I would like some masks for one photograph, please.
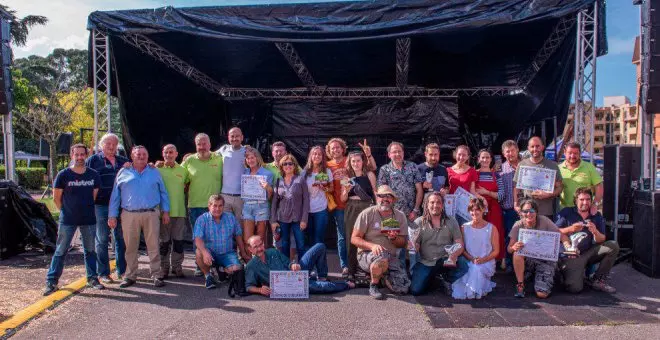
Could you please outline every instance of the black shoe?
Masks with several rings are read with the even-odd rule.
[[[119,287],[122,288],[126,288],[131,286],[135,284],[136,282],[137,281],[127,278],[126,278],[120,283]]]
[[[217,271],[218,275],[218,282],[222,284],[225,283],[227,283],[229,281],[229,277],[227,273],[223,271],[219,271],[219,270]]]
[[[378,300],[382,300],[384,299],[384,295],[380,292],[377,285],[375,284],[370,284],[369,289],[369,295],[373,297],[374,299]]]
[[[165,286],[165,283],[162,278],[154,278],[153,282],[155,287],[161,287]]]
[[[46,288],[44,289],[43,296],[47,296],[53,293],[58,290],[58,286],[52,283],[48,282],[46,284]]]
[[[105,289],[105,286],[100,283],[98,279],[95,278],[90,281],[88,281],[87,286],[94,289],[101,290]]]

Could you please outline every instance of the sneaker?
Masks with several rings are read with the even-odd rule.
[[[209,275],[206,275],[206,280],[205,285],[206,289],[215,289],[217,286],[215,280],[211,274],[207,274]]]
[[[43,294],[43,296],[47,296],[53,293],[58,290],[58,289],[57,285],[53,284],[54,283],[47,282]]]
[[[524,289],[525,287],[523,282],[516,284],[516,291],[514,295],[514,297],[519,298],[523,298],[525,297],[525,293]]]
[[[200,277],[204,275],[200,268],[198,267],[197,266],[194,272],[194,276],[196,277]]]
[[[104,284],[113,284],[116,282],[109,276],[101,276],[100,278],[99,276],[99,281],[103,283]]]
[[[105,289],[105,286],[104,286],[100,283],[98,279],[95,278],[88,282],[87,285],[88,287],[93,288],[98,290],[102,290]]]
[[[375,284],[370,284],[369,289],[369,295],[375,299],[378,300],[382,300],[384,299],[384,295],[380,292],[377,285]]]
[[[155,287],[161,287],[165,286],[165,283],[162,278],[154,278],[153,282]]]
[[[126,288],[131,286],[135,284],[136,282],[137,281],[127,278],[126,278],[120,283],[119,287],[122,288]]]
[[[184,278],[185,276],[184,272],[182,268],[178,268],[173,270],[173,275],[177,278]]]
[[[591,288],[595,290],[604,292],[612,294],[616,293],[616,289],[608,284],[606,282],[604,278],[600,278],[593,280],[591,284]]]

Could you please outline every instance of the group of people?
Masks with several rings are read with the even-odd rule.
[[[196,153],[185,155],[179,165],[176,145],[164,145],[161,162],[149,163],[148,151],[140,145],[132,148],[129,160],[116,154],[119,138],[109,132],[100,140],[101,151],[90,156],[87,147],[79,143],[71,147],[72,165],[59,173],[54,184],[54,203],[61,209],[57,246],[47,277],[45,296],[55,291],[75,229],[80,229],[89,287],[100,289],[119,280],[122,289],[137,282],[138,254],[141,232],[146,245],[151,279],[156,287],[163,287],[168,276],[183,277],[184,233],[190,223],[197,267],[194,275],[205,276],[206,289],[218,287],[213,272],[228,280],[236,293],[270,295],[269,271],[274,270],[309,270],[311,293],[328,293],[354,288],[357,276],[367,276],[370,296],[383,300],[383,286],[396,294],[425,294],[434,283],[442,286],[447,294],[459,299],[484,298],[496,285],[491,280],[497,269],[516,273],[516,297],[524,297],[526,280],[531,279],[537,297],[548,297],[557,279],[569,292],[581,292],[585,283],[597,290],[614,293],[615,289],[607,284],[607,277],[618,255],[618,244],[606,240],[604,221],[597,209],[602,205],[602,179],[592,164],[580,160],[580,144],[567,143],[564,162],[559,164],[544,158],[543,140],[535,136],[528,141],[529,158],[522,159],[515,141],[504,141],[501,152],[506,161],[496,167],[492,151],[479,150],[475,167],[470,165],[470,149],[463,144],[454,150],[455,164],[446,168],[440,164],[440,145],[429,143],[424,150],[425,162],[418,165],[405,160],[404,145],[394,141],[386,148],[389,161],[378,169],[366,139],[351,153],[344,139],[332,137],[325,146],[312,146],[303,167],[281,141],[271,145],[273,162],[266,164],[258,150],[243,144],[243,133],[236,126],[228,131],[228,143],[213,153],[209,136],[201,132],[195,138]],[[557,262],[522,256],[519,252],[525,244],[517,239],[521,228],[559,232],[563,249],[573,251],[559,257]],[[517,189],[521,166],[550,169],[556,172],[553,192]],[[325,237],[330,218],[335,222],[342,280],[328,281]],[[467,208],[471,219],[444,211],[446,194],[454,194],[460,187],[472,195]],[[241,198],[242,175],[256,175],[263,199]],[[108,250],[110,234],[115,245],[116,275],[111,277]],[[270,247],[269,227],[275,248]]]

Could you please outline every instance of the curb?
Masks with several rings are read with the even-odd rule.
[[[50,295],[43,298],[29,306],[21,310],[8,319],[0,323],[0,339],[4,339],[15,334],[15,331],[22,326],[48,309],[55,306],[60,302],[67,299],[84,288],[87,283],[87,277],[83,277],[59,289]],[[114,271],[115,267],[115,260],[110,261],[110,272]]]

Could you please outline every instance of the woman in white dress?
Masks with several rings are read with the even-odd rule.
[[[461,227],[465,246],[463,254],[469,261],[469,268],[468,273],[452,284],[453,291],[452,296],[457,299],[479,299],[489,293],[495,287],[495,283],[491,281],[496,269],[495,260],[499,252],[499,236],[495,229],[495,226],[484,220],[484,213],[486,209],[484,202],[477,198],[472,198],[468,206],[468,210],[473,220],[466,223]]]

